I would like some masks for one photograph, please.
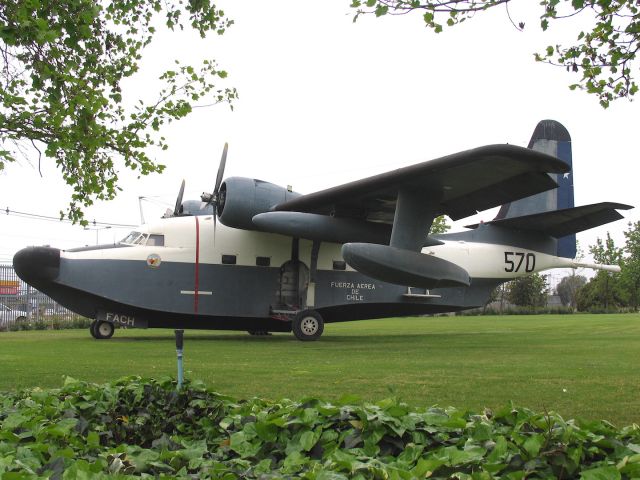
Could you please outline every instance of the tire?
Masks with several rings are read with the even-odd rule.
[[[100,321],[96,323],[94,330],[97,339],[108,339],[112,337],[114,333],[115,327],[112,323],[104,321]]]
[[[94,339],[98,339],[97,332],[96,333],[97,322],[98,324],[97,320],[95,320],[91,322],[89,329],[91,335]]]
[[[304,310],[297,313],[292,322],[292,330],[296,339],[303,341],[314,341],[320,338],[324,329],[324,322],[320,314],[313,310]]]
[[[15,322],[23,322],[27,321],[27,317],[24,316],[20,316],[15,319]]]

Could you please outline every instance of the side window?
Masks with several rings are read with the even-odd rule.
[[[150,246],[164,246],[164,235],[152,234],[148,237],[150,238],[147,241],[147,245]]]
[[[235,265],[236,263],[237,258],[236,255],[222,255],[222,264],[231,265]]]
[[[258,266],[269,267],[270,265],[270,257],[257,256],[256,259],[256,265]]]

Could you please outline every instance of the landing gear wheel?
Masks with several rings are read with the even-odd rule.
[[[91,335],[94,339],[98,339],[98,337],[96,332],[97,322],[98,324],[97,320],[95,320],[91,322],[89,329]]]
[[[114,324],[104,321],[98,321],[94,329],[97,339],[108,339],[112,337],[115,329]]]
[[[304,310],[297,313],[292,321],[292,329],[295,336],[298,340],[305,341],[313,341],[318,339],[322,335],[324,327],[324,322],[319,313],[313,310]]]

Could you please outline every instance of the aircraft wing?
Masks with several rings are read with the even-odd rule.
[[[564,173],[569,171],[569,166],[559,159],[533,150],[511,145],[490,145],[454,154],[298,197],[274,206],[272,211],[292,211],[359,219],[371,222],[393,223],[398,191],[402,188],[410,188],[425,192],[425,202],[434,192],[441,199],[437,201],[437,215],[446,214],[455,221],[487,209],[557,187],[556,183],[548,173]]]

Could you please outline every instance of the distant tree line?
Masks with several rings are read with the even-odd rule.
[[[621,266],[621,273],[613,273],[600,271],[579,289],[576,296],[576,306],[579,311],[617,311],[627,309],[637,311],[639,299],[640,281],[640,221],[628,224],[628,229],[624,232],[625,240],[624,246],[618,247],[608,233],[605,240],[598,238],[595,245],[590,246],[589,250],[597,263],[617,264]]]

